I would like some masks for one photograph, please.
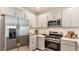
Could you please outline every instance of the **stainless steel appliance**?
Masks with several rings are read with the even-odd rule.
[[[49,49],[55,50],[56,51],[60,51],[60,44],[61,40],[60,39],[62,36],[62,34],[59,34],[55,32],[49,32],[49,36],[46,37],[45,43],[45,47]]]
[[[0,37],[0,41],[1,43],[0,43],[0,49],[1,51],[4,51],[4,50],[9,50],[14,48],[19,48],[21,45],[26,45],[28,40],[27,38],[28,37],[28,31],[29,31],[28,20],[25,19],[24,18],[16,17],[17,16],[5,15],[4,13],[3,15],[0,16],[1,26],[0,28],[1,28],[2,36]],[[20,45],[19,46],[17,46],[18,43],[19,42]],[[17,50],[18,51],[18,49]],[[18,40],[19,40],[19,41]],[[18,42],[17,42],[18,41]]]
[[[48,27],[61,27],[62,25],[62,20],[60,19],[58,20],[54,20],[48,21]]]

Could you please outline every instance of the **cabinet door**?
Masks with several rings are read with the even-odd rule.
[[[22,26],[27,27],[29,25],[28,20],[21,18],[19,18],[19,22],[20,26]]]
[[[54,15],[56,20],[61,19],[61,10],[56,12],[55,13]]]
[[[30,18],[30,14],[27,10],[26,13],[26,20],[28,20],[29,24],[30,28],[31,27]]]
[[[32,27],[36,27],[36,15],[31,13],[27,11],[26,14],[26,19],[29,20],[29,26]]]
[[[30,36],[29,43],[29,50],[32,50],[36,49],[37,46],[36,45],[37,39],[36,41],[36,36]]]
[[[42,23],[43,27],[47,27],[47,14],[43,14],[45,15],[41,15],[43,16],[42,19]]]
[[[79,8],[77,7],[73,8],[72,7],[71,13],[72,11],[71,16],[71,27],[79,27]]]
[[[16,15],[17,17],[21,17],[22,13],[22,11],[16,8],[15,12],[16,10]]]
[[[38,49],[45,50],[45,37],[38,37]]]
[[[5,18],[5,24],[9,26],[16,26],[18,23],[18,18],[14,16],[10,16],[6,15]]]
[[[15,8],[16,13],[15,13],[17,17],[24,18],[25,14],[23,10],[18,8]]]
[[[1,10],[1,14],[5,14],[15,16],[15,12],[16,14],[15,9],[16,8],[10,7],[2,7]]]
[[[62,10],[62,26],[65,27],[70,27],[71,24],[70,23],[71,11],[68,7],[67,9]]]
[[[36,27],[36,15],[32,14],[30,18],[32,18],[30,20],[32,27]]]
[[[43,27],[43,17],[44,16],[40,15],[38,17],[38,27]]]
[[[67,45],[61,45],[61,51],[75,51],[75,47]]]
[[[42,14],[38,16],[38,27],[47,27],[47,22],[48,18],[47,20],[47,14]]]
[[[54,14],[52,13],[48,13],[48,21],[51,20],[53,20],[54,16]]]

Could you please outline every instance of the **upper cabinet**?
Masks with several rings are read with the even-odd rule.
[[[60,27],[62,26],[62,27],[79,27],[79,8],[78,7],[75,7],[75,8],[59,8],[43,14],[36,15],[30,12],[26,12],[26,19],[28,19],[29,20],[29,25],[30,27],[42,27],[43,28],[43,27],[48,27],[48,21],[54,21],[54,20],[59,22],[56,22],[56,25],[59,25],[60,22],[61,20],[61,26]],[[54,26],[54,27],[59,27],[59,26]],[[51,23],[54,24],[55,22]],[[53,27],[52,24],[51,27]],[[58,21],[59,19],[60,21]]]
[[[49,12],[48,15],[48,21],[51,20],[53,20],[54,16],[55,15],[51,13],[53,12]]]
[[[48,18],[47,14],[48,15],[47,13],[39,15],[38,14],[38,18],[37,23],[38,27],[45,27],[43,28],[47,27],[47,22]]]
[[[38,16],[37,23],[38,28],[39,27],[43,27],[43,21],[42,23],[43,19],[42,21],[43,15],[38,15],[37,18]]]
[[[70,27],[70,23],[71,11],[68,7],[67,9],[62,9],[62,26],[65,27]]]
[[[61,9],[57,9],[55,10],[54,10],[48,13],[48,21],[52,20],[56,20],[61,19],[62,14]]]
[[[19,18],[19,22],[20,26],[25,27],[26,27],[30,24],[28,24],[28,20],[22,19],[24,18]]]
[[[63,27],[79,27],[79,8],[78,7],[76,8],[70,8],[62,9],[62,23]]]
[[[30,21],[29,22],[29,26],[32,28],[35,28],[36,26],[36,19],[37,19],[36,15],[28,11],[26,11],[26,20]]]
[[[26,14],[26,11],[23,9],[19,8],[15,8],[15,16],[22,18],[24,18],[25,20],[26,16],[25,18]]]
[[[17,26],[18,24],[18,17],[12,16],[10,16],[6,15],[5,18],[5,24],[8,26]]]
[[[61,15],[61,10],[59,10],[54,13],[54,17],[56,20],[61,19],[62,13]]]
[[[71,8],[71,27],[79,27],[79,7],[75,7],[77,8]]]
[[[13,7],[1,7],[0,9],[0,13],[3,14],[15,16],[22,18],[25,18],[26,12],[25,13],[24,9],[17,7],[19,8]]]
[[[16,13],[14,8],[10,7],[1,7],[0,9],[1,9],[0,13],[1,11],[1,14],[13,15],[14,17],[15,13]]]

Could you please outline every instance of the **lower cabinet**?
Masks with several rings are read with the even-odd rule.
[[[63,40],[61,40],[61,51],[77,51],[77,46],[78,48],[77,42],[73,41]]]
[[[30,36],[29,39],[29,50],[31,51],[37,48],[37,41],[36,36]]]
[[[67,45],[62,45],[61,47],[61,51],[75,51],[75,47]]]
[[[33,35],[35,36],[29,36],[29,50],[31,51],[36,49],[45,50],[45,36]]]
[[[40,37],[38,35],[38,49],[43,50],[45,50],[45,37],[44,36]]]

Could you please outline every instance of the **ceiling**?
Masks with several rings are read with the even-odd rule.
[[[57,8],[60,8],[58,7],[37,7],[39,8],[33,7],[23,7],[30,11],[37,14],[43,13],[53,10]]]

